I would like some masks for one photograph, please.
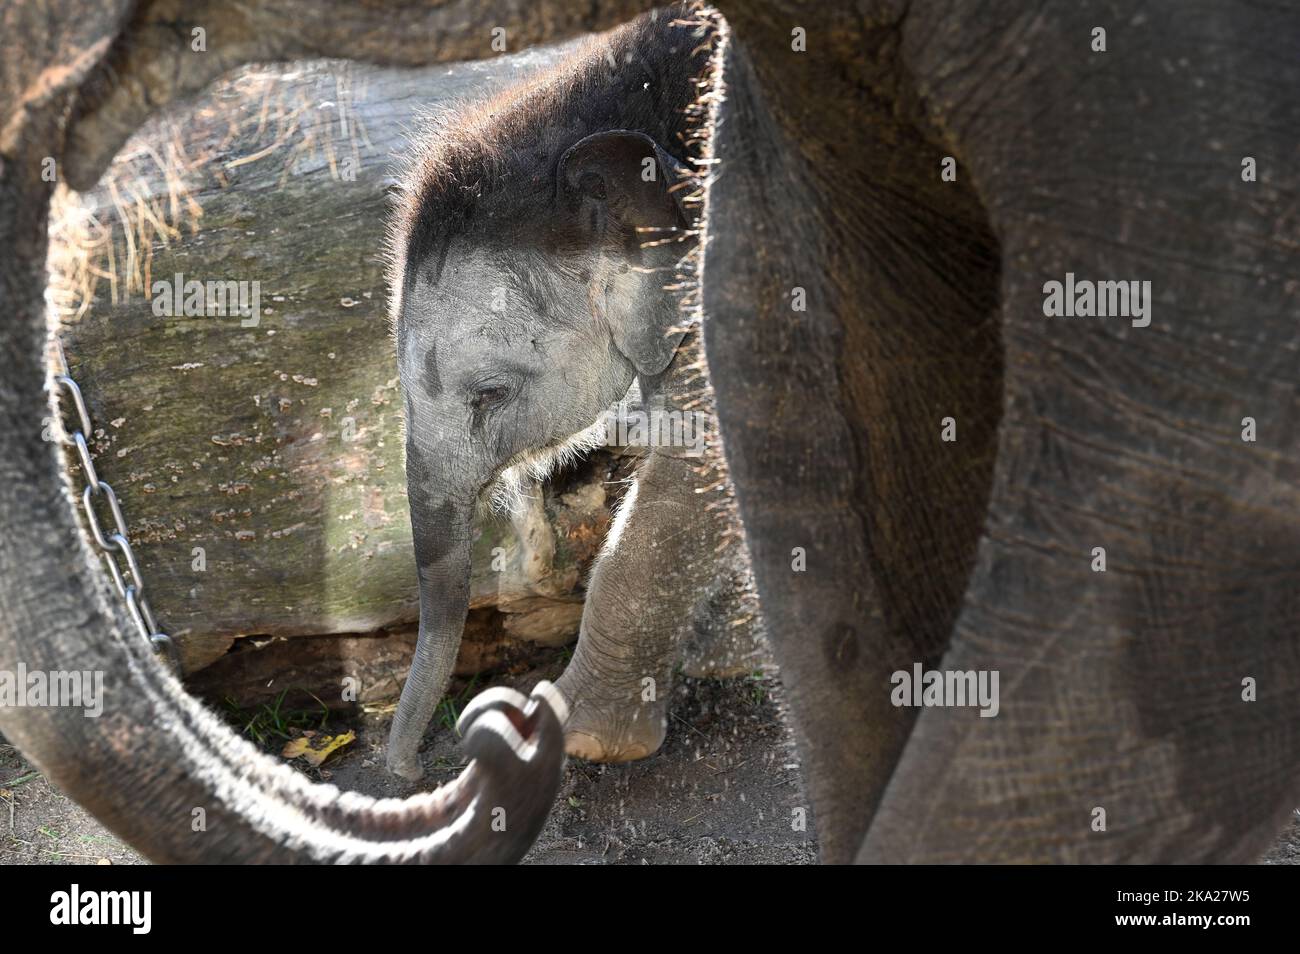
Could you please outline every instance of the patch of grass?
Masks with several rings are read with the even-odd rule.
[[[93,834],[80,833],[76,836],[79,841],[99,844],[103,844],[113,848],[120,847],[120,843],[114,838],[106,836]]]
[[[480,677],[479,674],[474,674],[464,689],[455,696],[448,695],[440,702],[435,714],[435,718],[442,727],[459,735],[456,731],[456,726],[460,712],[473,696]]]
[[[757,706],[763,704],[768,698],[768,685],[765,673],[761,670],[755,670],[744,678],[745,695],[750,704]]]
[[[293,737],[290,730],[324,730],[330,714],[328,707],[317,698],[320,708],[319,712],[303,709],[285,709],[282,703],[289,689],[285,689],[277,698],[274,704],[263,704],[257,708],[245,710],[229,697],[225,701],[227,719],[245,735],[264,748],[268,748],[276,738],[286,741]]]
[[[39,773],[34,771],[22,775],[11,781],[4,782],[0,782],[0,789],[12,789],[41,777]]]

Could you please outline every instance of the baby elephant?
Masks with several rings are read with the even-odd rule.
[[[468,607],[472,516],[482,500],[508,498],[551,466],[605,439],[601,415],[638,380],[648,404],[689,414],[697,354],[672,287],[695,244],[695,207],[686,198],[700,187],[688,163],[699,153],[700,80],[713,68],[707,25],[678,10],[652,12],[589,46],[550,74],[457,116],[429,137],[407,183],[393,230],[391,300],[406,415],[406,468],[420,589],[420,628],[414,662],[390,733],[388,767],[408,779],[421,777],[417,746],[450,679]],[[675,644],[703,590],[715,579],[720,517],[707,509],[700,491],[719,479],[685,447],[656,444],[640,467],[592,575],[575,655],[558,684],[572,711],[566,735],[570,754],[614,762],[647,756],[663,742]]]

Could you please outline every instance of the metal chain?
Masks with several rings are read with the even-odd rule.
[[[108,483],[99,478],[90,455],[88,441],[93,432],[91,420],[79,387],[70,375],[61,342],[55,339],[60,372],[54,380],[71,397],[79,425],[70,435],[60,419],[61,440],[67,447],[75,447],[86,482],[82,497],[82,505],[94,540],[102,552],[106,565],[135,625],[143,637],[149,641],[156,655],[165,655],[168,662],[179,671],[179,659],[174,641],[159,629],[145,594],[145,586],[136,557],[128,540],[126,522],[115,492]],[[106,501],[115,529],[106,536],[95,510],[95,500]],[[124,563],[124,567],[118,566],[118,556]]]

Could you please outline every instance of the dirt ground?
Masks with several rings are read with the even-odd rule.
[[[655,757],[623,766],[602,766],[570,760],[561,792],[548,823],[525,864],[806,864],[815,862],[816,843],[810,811],[807,831],[794,830],[795,809],[806,806],[797,760],[777,704],[780,686],[771,675],[732,680],[682,680],[675,691],[668,741]],[[0,743],[0,864],[142,864],[147,862],[50,785],[11,745]],[[351,719],[333,717],[321,732],[356,731],[357,738],[315,770],[294,762],[314,779],[379,795],[405,795],[413,789],[383,771],[383,749],[391,713],[382,710]],[[461,767],[452,730],[442,727],[424,754],[428,785],[451,779]],[[524,690],[541,678],[553,678],[563,666],[562,656],[520,675],[460,689],[466,699],[486,685],[505,684]],[[1262,863],[1300,865],[1300,813]],[[264,747],[277,752],[284,740],[270,734]]]
[[[778,711],[775,680],[764,675],[734,680],[682,680],[675,693],[667,743],[653,758],[627,765],[601,766],[569,760],[561,792],[547,826],[524,862],[535,864],[803,864],[815,862],[816,844],[810,812],[806,831],[794,830],[795,809],[806,806],[795,753]],[[0,864],[139,864],[148,863],[48,783],[11,745],[0,744]],[[383,751],[391,713],[381,711],[352,719],[332,718],[321,732],[355,731],[358,737],[315,770],[294,762],[312,778],[379,795],[405,795],[414,789],[388,775],[383,768]],[[461,769],[453,731],[443,727],[424,753],[427,786],[447,781]],[[496,683],[527,689],[539,678],[553,678],[563,666],[559,654],[551,664],[514,677],[476,685],[474,692]],[[269,736],[266,747],[277,751],[284,740]]]

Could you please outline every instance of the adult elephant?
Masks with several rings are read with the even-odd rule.
[[[1297,404],[1295,129],[1300,128],[1300,13],[1239,2],[1093,14],[1070,3],[982,6],[918,0],[804,10],[778,3],[721,3],[731,26],[704,266],[705,339],[726,452],[769,630],[790,698],[826,860],[1243,861],[1259,856],[1300,794],[1300,650],[1293,633],[1300,611],[1300,417]],[[167,4],[66,17],[68,33],[5,62],[1,227],[13,256],[0,265],[7,367],[0,438],[0,507],[11,530],[0,540],[0,664],[107,670],[111,707],[98,723],[66,710],[0,710],[0,727],[66,790],[154,858],[391,857],[382,851],[342,854],[320,837],[341,809],[324,793],[270,772],[215,725],[193,732],[196,715],[126,636],[83,560],[50,447],[39,443],[44,233],[50,186],[40,179],[40,156],[67,156],[73,185],[91,183],[126,133],[155,105],[246,58],[334,53],[402,61],[484,55],[491,25],[529,44],[618,23],[640,5],[551,3],[516,23],[476,13],[462,32],[447,7],[400,19],[377,5],[314,19],[316,34],[289,36],[275,24],[309,22],[278,5],[241,4],[219,56],[202,62],[137,35],[174,29]],[[890,676],[915,666],[1001,673],[1000,713],[893,705]],[[1092,281],[1150,280],[1149,321],[1046,316],[1043,287],[1070,274]],[[362,842],[405,826],[403,837],[436,831],[439,821],[406,806],[380,825],[370,807],[339,799]],[[192,806],[208,805],[209,837],[189,834]]]
[[[870,861],[1242,861],[1255,859],[1277,834],[1300,792],[1300,641],[1300,439],[1296,152],[1299,15],[1253,4],[1154,5],[1123,16],[1065,3],[1034,5],[899,4],[862,33],[833,15],[804,59],[789,56],[787,22],[738,10],[712,201],[705,292],[707,353],[757,580],[807,760],[825,858]],[[1000,670],[1002,711],[987,720],[971,709],[891,707],[889,675],[919,662],[946,670]],[[1044,285],[1066,277],[1152,281],[1152,322],[1045,316]],[[789,287],[806,285],[808,313],[791,313]],[[808,573],[791,573],[790,548],[808,547]],[[1243,417],[1254,420],[1258,440],[1243,441]],[[951,416],[957,441],[940,439]]]

